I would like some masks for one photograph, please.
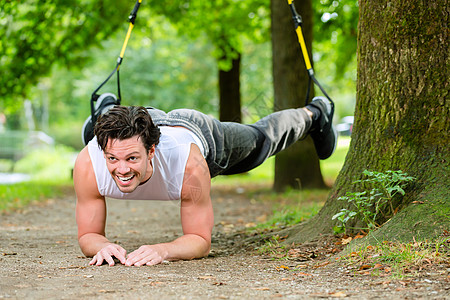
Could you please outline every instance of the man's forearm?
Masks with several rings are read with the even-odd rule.
[[[129,254],[125,264],[129,266],[133,265],[140,266],[145,264],[148,265],[153,265],[161,263],[167,260],[188,260],[205,256],[209,253],[210,247],[210,242],[199,235],[191,234],[187,234],[171,242],[151,245],[143,245],[138,249]]]
[[[178,238],[171,243],[167,243],[168,255],[167,260],[184,260],[189,259],[200,258],[208,255],[210,251],[211,242],[205,239],[199,235],[193,234],[187,234]]]

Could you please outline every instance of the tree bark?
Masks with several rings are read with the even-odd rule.
[[[366,169],[373,171],[401,170],[416,178],[406,191],[406,195],[397,201],[396,205],[399,212],[371,235],[378,240],[388,239],[404,241],[433,238],[450,229],[449,133],[450,123],[449,83],[448,26],[449,7],[446,0],[439,0],[430,2],[415,0],[407,1],[399,0],[381,1],[359,0],[360,18],[358,33],[358,67],[357,100],[354,129],[349,151],[344,165],[324,207],[316,216],[307,223],[295,227],[291,230],[289,241],[303,241],[311,238],[320,233],[330,233],[335,222],[331,220],[332,216],[348,204],[338,200],[338,196],[343,196],[347,192],[356,192],[352,182],[362,178],[362,171]]]
[[[240,70],[241,54],[237,52],[237,57],[232,59],[231,64],[231,70],[223,70],[219,69],[219,100],[220,104],[219,117],[220,121],[229,121],[241,123],[242,119],[241,114],[241,105],[240,82]]]
[[[287,1],[283,0],[272,0],[271,4],[273,69],[275,111],[290,108],[304,107],[308,81],[308,76],[301,52]],[[325,186],[321,172],[318,158],[311,138],[307,136],[305,140],[299,142],[278,154],[275,161],[275,171],[274,190],[282,191],[287,187],[298,188],[324,188]],[[312,4],[310,0],[296,2],[296,8],[303,18],[303,31],[308,49],[311,50],[312,32]],[[312,88],[310,98],[315,94]]]

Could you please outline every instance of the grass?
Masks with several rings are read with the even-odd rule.
[[[8,185],[0,185],[0,213],[22,208],[31,203],[62,196],[73,184],[69,181],[65,181],[53,182],[36,180],[27,182]]]
[[[71,171],[75,155],[73,149],[59,145],[55,146],[41,148],[29,151],[25,157],[13,164],[13,168],[14,172],[26,174],[30,176],[30,181],[12,184],[0,184],[0,212],[5,212],[10,210],[22,208],[30,203],[60,197],[68,190],[68,188],[72,189]],[[3,165],[7,164],[3,161]]]
[[[450,237],[443,236],[433,241],[427,241],[406,243],[392,242],[384,241],[376,245],[370,245],[366,247],[342,256],[337,259],[356,273],[377,276],[387,276],[397,279],[403,279],[417,276],[420,271],[441,267],[445,268],[445,265],[450,263]]]
[[[336,179],[345,161],[346,156],[348,151],[351,139],[347,136],[343,136],[338,138],[338,144],[336,149],[332,156],[326,160],[321,160],[320,163],[321,171],[323,175],[325,182],[332,184]]]
[[[304,221],[312,217],[320,210],[328,196],[328,190],[289,190],[281,194],[278,194],[273,192],[267,193],[261,193],[255,198],[259,201],[273,203],[273,214],[265,221],[258,224],[250,230],[262,231],[291,226]]]

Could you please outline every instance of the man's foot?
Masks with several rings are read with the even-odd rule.
[[[315,147],[317,153],[320,159],[326,159],[332,155],[335,150],[337,142],[337,132],[332,123],[333,116],[334,112],[334,103],[326,98],[324,97],[314,97],[311,103],[309,103],[306,107],[311,106],[316,109],[320,110],[320,115],[318,119],[310,130],[310,134],[313,140]]]
[[[110,108],[118,103],[117,99],[115,95],[111,93],[105,93],[100,95],[96,102],[95,110],[94,115],[98,118],[102,114],[106,112]],[[82,140],[85,146],[94,136],[94,125],[91,119],[91,114],[86,120],[82,128]]]

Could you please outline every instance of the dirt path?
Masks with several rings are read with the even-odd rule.
[[[89,260],[82,255],[77,244],[74,211],[75,199],[73,195],[60,200],[50,200],[46,203],[30,206],[22,211],[0,216],[0,299],[117,299],[270,299],[274,298],[289,299],[345,298],[358,299],[450,299],[448,273],[436,279],[432,276],[404,283],[368,277],[355,277],[336,267],[310,268],[303,272],[288,271],[289,263],[271,260],[251,252],[237,250],[233,245],[240,237],[230,238],[229,233],[243,228],[246,223],[254,222],[261,216],[271,212],[269,204],[251,201],[236,193],[216,188],[213,192],[215,223],[212,254],[205,259],[175,262],[149,267],[126,267],[122,265],[94,267],[88,265]],[[171,240],[180,234],[179,217],[179,208],[177,203],[142,201],[127,201],[109,200],[107,232],[110,239],[118,242],[130,252],[142,244]]]

